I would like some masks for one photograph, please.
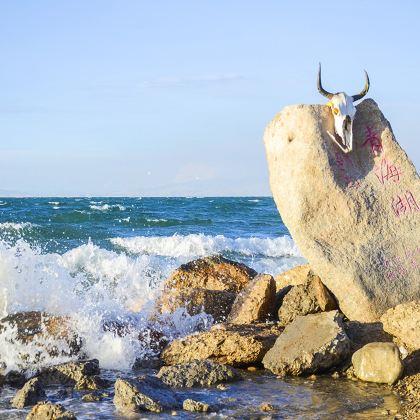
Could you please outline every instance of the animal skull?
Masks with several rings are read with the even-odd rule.
[[[326,132],[341,149],[345,153],[352,151],[353,141],[353,137],[352,128],[354,117],[356,113],[356,109],[353,102],[359,100],[365,96],[369,89],[370,84],[367,72],[365,70],[366,80],[364,88],[359,94],[350,96],[343,92],[333,94],[323,89],[321,81],[321,65],[319,65],[318,78],[318,89],[321,94],[330,100],[326,105],[330,107],[333,113],[335,129],[335,133]]]

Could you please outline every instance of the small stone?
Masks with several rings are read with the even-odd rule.
[[[311,380],[316,380],[318,378],[317,375],[313,374],[309,376],[308,379]]]
[[[11,401],[12,407],[21,409],[25,407],[34,405],[38,402],[46,399],[46,395],[42,387],[42,384],[39,378],[35,377],[27,382],[25,384],[16,394],[14,398]]]
[[[393,384],[401,375],[403,371],[403,366],[401,362],[398,347],[393,343],[369,343],[353,354],[352,361],[355,375],[361,380],[369,382],[384,383]]]
[[[62,405],[58,404],[54,404],[42,402],[34,406],[28,415],[27,414],[26,420],[77,420],[76,416],[71,411],[67,411]]]
[[[204,412],[210,411],[209,410],[209,405],[206,403],[201,402],[190,399],[186,399],[183,403],[183,409],[187,411]]]
[[[268,411],[272,411],[274,410],[274,406],[271,404],[267,402],[263,402],[259,407],[261,411],[268,412]]]
[[[250,372],[255,372],[259,369],[258,368],[254,366],[251,366],[247,367],[247,370]]]
[[[215,387],[219,390],[224,391],[230,388],[226,385],[224,384],[220,384]]]
[[[103,400],[103,395],[98,394],[94,393],[90,393],[83,395],[82,400],[82,401],[87,402],[98,402]]]
[[[100,374],[99,362],[96,358],[91,360],[81,361],[65,363],[57,365],[44,369],[39,376],[45,385],[59,384],[68,385],[74,385],[81,380],[86,380],[86,376],[92,376]]]
[[[336,371],[334,372],[333,372],[331,376],[333,379],[337,379],[340,378],[340,374]]]
[[[178,414],[178,412],[176,411],[171,411],[171,416],[177,416]]]

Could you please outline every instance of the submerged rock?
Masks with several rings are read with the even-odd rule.
[[[135,381],[130,381],[119,378],[115,383],[115,394],[113,402],[117,409],[123,412],[128,413],[144,411],[149,411],[159,413],[165,410],[177,408],[179,405],[174,393],[162,382],[158,379],[150,376],[141,376]]]
[[[166,347],[162,353],[161,357],[165,364],[172,365],[186,363],[196,360],[200,360],[211,359],[223,364],[227,364],[235,366],[242,366],[253,365],[260,362],[266,353],[272,346],[282,330],[279,326],[267,324],[239,325],[241,326],[229,324],[219,324],[214,326],[208,331],[193,334],[183,338],[175,340]]]
[[[220,256],[212,256],[198,259],[182,265],[165,281],[165,288],[169,289],[174,288],[178,289],[199,288],[203,289],[228,291],[237,293],[253,278],[258,274],[255,271],[244,264],[232,261]]]
[[[181,308],[185,308],[189,315],[195,315],[204,312],[212,316],[216,322],[225,321],[231,309],[236,296],[234,292],[219,290],[211,290],[200,288],[187,288],[185,289],[180,289],[164,290],[157,303],[156,308],[158,313],[172,313]]]
[[[74,385],[77,383],[81,384],[94,381],[95,380],[85,378],[90,376],[99,375],[100,371],[99,366],[99,361],[96,359],[90,359],[92,360],[65,363],[49,367],[40,372],[39,376],[43,383],[47,385],[56,384],[69,384]]]
[[[299,316],[290,324],[285,328],[283,332],[276,341],[273,347],[268,351],[263,360],[264,366],[276,374],[281,376],[290,375],[300,375],[321,372],[338,365],[345,360],[349,353],[350,345],[350,341],[345,332],[340,314],[336,311],[330,311],[317,314],[303,316]]]
[[[58,404],[44,403],[44,402],[38,404],[34,406],[26,418],[26,420],[77,420],[76,416],[71,411],[67,411],[62,405]]]
[[[267,274],[259,274],[245,286],[237,296],[228,318],[228,322],[234,324],[249,324],[255,322],[261,322],[265,321],[274,315],[276,295],[276,289],[275,282],[272,276]]]
[[[351,320],[374,322],[388,309],[402,303],[420,299],[420,266],[416,261],[419,249],[418,240],[420,233],[419,213],[420,209],[420,179],[412,163],[396,141],[391,128],[374,101],[368,99],[358,105],[353,127],[354,141],[352,153],[344,154],[331,140],[327,131],[334,132],[333,118],[329,108],[321,105],[295,105],[287,107],[273,119],[266,129],[264,137],[269,167],[271,189],[282,218],[292,235],[304,257],[309,261],[310,265],[337,299],[341,310]]]
[[[26,382],[24,386],[17,392],[15,396],[11,401],[12,407],[20,409],[25,407],[34,405],[40,401],[44,401],[46,399],[46,395],[43,388],[43,385],[39,378],[35,377]]]
[[[418,350],[420,349],[420,301],[418,300],[398,305],[395,307],[388,310],[381,318],[383,325],[385,331],[396,337],[398,342],[402,344],[411,351]]]
[[[361,380],[371,382],[393,384],[402,375],[403,369],[398,348],[394,343],[373,342],[366,345],[354,353],[352,357],[352,362],[354,370],[354,374]]]
[[[278,312],[279,323],[284,326],[285,326],[294,320],[297,316],[310,314],[337,309],[337,305],[334,298],[321,281],[318,276],[309,276],[304,284],[294,286],[288,291],[284,297],[280,308]]]
[[[200,412],[208,412],[209,410],[209,405],[206,403],[201,402],[190,399],[187,399],[183,401],[183,409],[187,411]]]
[[[162,367],[157,375],[166,385],[173,387],[193,387],[197,386],[208,387],[223,382],[233,381],[240,378],[235,370],[225,365],[209,360],[195,360],[189,363]]]

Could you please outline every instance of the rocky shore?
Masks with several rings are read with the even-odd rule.
[[[68,341],[69,354],[75,361],[49,366],[37,371],[9,371],[0,377],[1,386],[15,387],[17,391],[10,401],[10,409],[26,410],[28,419],[73,419],[77,416],[66,408],[63,401],[69,392],[79,392],[81,403],[98,402],[105,398],[112,399],[115,408],[122,416],[138,412],[162,413],[199,412],[217,412],[220,407],[216,404],[210,405],[205,399],[189,398],[184,389],[225,389],[251,372],[270,372],[280,380],[297,375],[315,381],[324,378],[381,383],[385,392],[394,392],[401,400],[400,411],[384,414],[384,418],[412,419],[419,415],[420,369],[417,335],[420,324],[420,301],[402,304],[386,312],[378,323],[365,323],[350,321],[342,314],[334,296],[308,266],[298,267],[275,278],[269,275],[258,275],[241,264],[216,256],[190,262],[188,270],[181,266],[166,282],[160,299],[150,316],[151,320],[166,311],[176,310],[177,299],[163,308],[162,303],[175,290],[189,296],[186,307],[193,313],[210,307],[216,321],[210,329],[176,339],[160,347],[159,354],[154,363],[163,366],[155,370],[141,368],[134,371],[134,375],[117,377],[112,381],[102,376],[98,360],[81,360],[83,356],[73,344],[79,340],[73,334],[66,318],[54,318],[46,314],[20,313],[3,318],[0,324],[3,328],[12,323],[27,326],[19,329],[18,340],[26,342],[38,334],[45,334],[45,325],[49,326],[48,334],[57,334]],[[210,303],[202,303],[203,290],[213,291],[213,286],[221,293],[233,293],[235,297],[228,313],[225,306],[219,306],[210,298]],[[281,413],[281,408],[268,399],[260,412]],[[53,318],[55,328],[50,327]],[[51,398],[51,389],[56,390]]]

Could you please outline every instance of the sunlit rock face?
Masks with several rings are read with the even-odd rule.
[[[396,141],[390,125],[373,100],[366,100],[358,105],[353,126],[353,151],[345,154],[330,138],[328,132],[334,132],[334,119],[328,107],[320,105],[298,105],[288,106],[273,119],[266,129],[264,138],[269,168],[271,190],[282,218],[311,267],[337,299],[341,309],[351,320],[376,321],[389,308],[401,303],[419,299],[420,292],[420,180],[412,163]]]

